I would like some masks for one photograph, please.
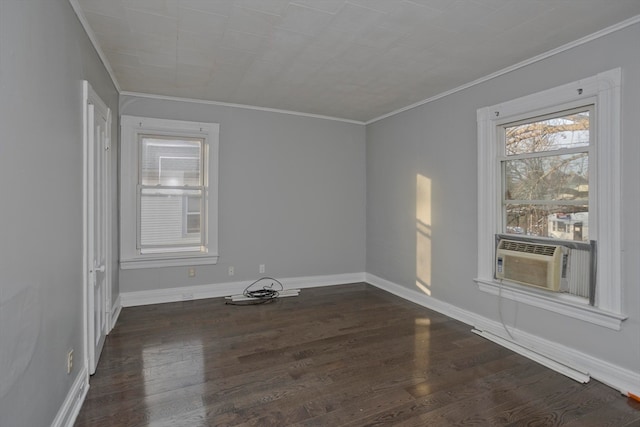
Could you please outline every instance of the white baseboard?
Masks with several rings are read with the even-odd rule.
[[[220,297],[241,294],[252,281],[238,281],[225,283],[178,287],[145,291],[124,292],[120,294],[121,307],[127,307],[163,303],[193,300]],[[286,289],[298,289],[346,284],[351,283],[364,282],[366,277],[365,273],[354,273],[348,274],[286,278],[278,279]]]
[[[516,333],[511,333],[512,340],[504,338],[486,330],[474,329],[471,331],[484,338],[492,341],[521,355],[539,363],[580,383],[585,383],[589,382],[591,378],[588,372],[585,372],[575,368],[571,362],[559,362],[554,359],[538,353],[535,349],[524,345],[521,339],[515,339]]]
[[[84,366],[78,374],[63,403],[51,425],[51,427],[72,427],[79,413],[88,391],[89,387],[89,374],[86,366]]]
[[[469,311],[464,310],[420,292],[394,283],[371,274],[366,274],[366,282],[409,301],[413,302],[473,326],[483,336],[565,375],[572,376],[562,367],[567,367],[577,372],[572,378],[577,380],[593,378],[619,391],[625,395],[629,393],[640,395],[640,373],[627,369],[560,344],[520,330],[510,328],[509,331],[513,339],[507,333],[501,323]]]
[[[111,322],[109,329],[109,332],[114,328],[118,318],[122,310],[121,295],[118,295],[115,302],[113,304],[111,310],[111,314],[110,318]]]
[[[366,282],[370,284],[400,297],[428,308],[470,325],[474,325],[474,321],[478,316],[473,313],[467,311],[450,304],[431,297],[424,293],[410,289],[374,275],[366,273]]]

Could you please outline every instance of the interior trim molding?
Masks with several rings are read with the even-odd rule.
[[[239,104],[216,101],[196,99],[144,93],[123,91],[119,95],[162,100],[183,102],[218,106],[253,110],[298,116],[336,121],[364,126],[367,123],[360,121],[330,116],[315,114],[265,107],[254,106],[245,104]]]
[[[487,293],[514,301],[520,302],[546,310],[618,331],[622,329],[622,322],[627,319],[626,315],[617,314],[604,311],[586,304],[575,303],[561,299],[558,295],[552,294],[545,295],[544,293],[535,289],[530,290],[514,285],[504,286],[491,280],[486,280],[477,278],[473,280],[477,283],[479,290]]]
[[[241,294],[252,281],[238,281],[222,283],[188,286],[182,286],[170,288],[144,291],[123,292],[120,294],[122,307],[128,307],[162,303],[186,301],[227,296]],[[298,277],[278,279],[286,289],[300,289],[316,287],[339,285],[353,283],[365,282],[366,274],[363,272],[358,273],[318,276]]]
[[[68,392],[66,397],[51,425],[51,427],[64,427],[73,426],[86,397],[89,387],[89,376],[86,364],[81,369]]]
[[[118,93],[120,93],[121,89],[117,79],[116,78],[115,73],[107,59],[106,55],[100,46],[95,35],[88,22],[77,0],[69,0],[69,2],[72,7],[91,43],[99,57],[111,79]]]
[[[563,345],[517,329],[509,328],[509,331],[514,338],[512,339],[508,336],[502,324],[486,318],[479,317],[475,324],[475,329],[482,332],[480,335],[502,345],[501,341],[511,345],[520,347],[521,351],[516,350],[506,345],[503,345],[531,359],[536,360],[526,354],[526,352],[544,357],[558,363],[563,366],[599,381],[619,391],[625,395],[629,393],[637,394],[640,390],[640,373],[635,372]],[[577,379],[560,370],[556,370],[572,378]],[[553,366],[545,365],[555,370]]]
[[[528,348],[522,346],[509,340],[507,340],[488,331],[484,330],[473,329],[472,332],[482,337],[511,350],[523,356],[535,361],[580,383],[586,383],[590,381],[590,377],[588,373],[575,369],[565,364],[557,362]]]
[[[148,268],[173,267],[207,265],[213,265],[217,264],[219,257],[218,255],[195,255],[190,257],[180,258],[176,257],[172,258],[138,259],[124,260],[120,260],[120,268],[123,270],[128,270]]]
[[[366,273],[366,282],[372,285],[404,299],[440,313],[469,325],[473,325],[475,320],[478,316],[471,312],[459,308],[453,305],[434,298],[424,293],[405,287],[372,274]]]
[[[582,45],[640,22],[640,14],[630,18],[591,34],[584,37],[518,63],[493,73],[434,96],[380,116],[365,122],[364,124],[368,125],[384,119],[435,101],[485,82],[548,58],[563,52]]]
[[[119,294],[116,299],[112,305],[111,312],[109,332],[114,328],[118,319],[122,309],[121,297]]]
[[[568,368],[580,378],[585,379],[591,377],[619,391],[625,395],[629,393],[640,395],[640,373],[619,366],[569,347],[511,327],[509,331],[514,340],[507,334],[502,324],[498,322],[439,300],[420,292],[392,282],[372,274],[366,273],[366,282],[381,289],[417,304],[473,326],[477,333],[488,339],[496,337],[493,341],[548,367],[564,375],[569,375],[561,367]],[[553,363],[542,363],[545,359]],[[557,370],[558,364],[562,366]]]

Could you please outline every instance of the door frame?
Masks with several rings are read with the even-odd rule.
[[[110,332],[111,326],[112,275],[111,232],[112,216],[109,202],[111,195],[111,161],[110,157],[112,116],[111,111],[95,92],[88,81],[84,80],[82,84],[83,98],[82,108],[83,122],[83,269],[83,318],[84,364],[89,374],[93,374],[96,366],[91,366],[90,359],[90,346],[94,344],[93,330],[90,326],[93,312],[89,310],[89,304],[90,292],[93,292],[93,283],[91,279],[93,268],[93,250],[94,238],[91,218],[95,216],[92,183],[95,178],[94,161],[95,149],[91,147],[93,126],[90,126],[90,105],[105,112],[107,121],[105,132],[106,136],[106,146],[103,151],[103,167],[104,173],[103,192],[103,212],[101,216],[105,223],[103,249],[105,256],[105,288],[103,305],[106,315],[106,335]]]

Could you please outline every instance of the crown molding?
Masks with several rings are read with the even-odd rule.
[[[396,115],[408,110],[427,104],[498,77],[548,58],[618,31],[640,22],[640,14],[633,17],[569,43],[505,68],[493,73],[434,96],[391,112],[380,116],[365,122],[365,126],[376,122]]]
[[[118,93],[121,93],[121,89],[114,72],[104,52],[101,48],[93,31],[90,27],[88,22],[77,0],[68,0],[86,33],[109,75]]]
[[[337,117],[306,113],[296,111],[240,104],[189,98],[176,97],[172,96],[152,94],[136,92],[122,91],[121,90],[120,95],[125,96],[130,96],[153,99],[202,104],[236,108],[269,112],[321,119],[360,125],[365,125],[365,122]]]

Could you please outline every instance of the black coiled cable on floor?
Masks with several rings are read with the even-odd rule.
[[[252,298],[251,300],[241,301],[226,301],[226,305],[256,305],[274,302],[278,298],[279,294],[284,288],[281,282],[276,279],[269,277],[264,277],[255,281],[245,288],[243,295],[248,298]],[[271,281],[271,285],[266,285],[261,288],[252,290],[257,285],[264,281]],[[275,284],[279,285],[279,289],[274,289]]]

